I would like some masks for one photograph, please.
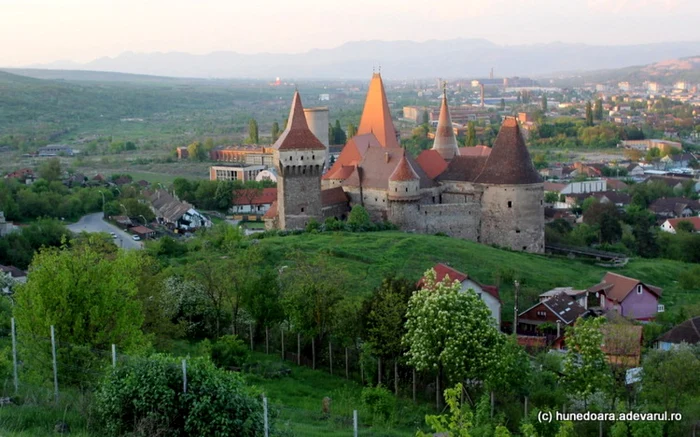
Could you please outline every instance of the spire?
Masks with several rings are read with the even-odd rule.
[[[443,84],[443,95],[438,122],[436,130],[434,143],[432,149],[437,151],[447,162],[459,154],[458,144],[455,136],[448,107],[446,93],[446,81]]]
[[[295,91],[292,104],[290,110],[287,126],[273,146],[273,148],[280,149],[312,149],[325,150],[325,147],[309,129],[305,116],[299,92]]]
[[[419,178],[418,174],[415,171],[408,160],[405,152],[404,152],[400,162],[390,176],[388,181],[397,182],[401,182],[405,181],[418,180]]]
[[[505,117],[491,151],[482,170],[475,180],[476,183],[510,185],[542,183],[542,179],[535,169],[524,141],[517,121],[515,117]]]
[[[396,131],[391,116],[388,103],[380,73],[373,73],[372,79],[370,83],[357,135],[373,133],[383,147],[400,147],[396,138]]]

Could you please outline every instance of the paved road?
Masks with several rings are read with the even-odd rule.
[[[103,232],[108,233],[113,232],[118,236],[113,240],[118,246],[128,249],[142,249],[143,246],[142,242],[132,240],[132,235],[125,232],[113,225],[102,220],[103,212],[84,215],[78,222],[67,226],[72,232],[78,233],[85,231],[92,233]]]

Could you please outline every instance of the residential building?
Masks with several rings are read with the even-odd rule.
[[[682,150],[682,144],[678,142],[656,139],[647,139],[643,140],[623,140],[620,145],[622,147],[635,149],[640,150],[649,150],[655,148],[659,148],[662,152],[669,153],[671,149]]]
[[[700,343],[700,316],[687,320],[676,326],[658,338],[655,343],[655,347],[662,350],[668,350],[675,349],[684,344],[691,345],[696,345]]]
[[[146,239],[155,237],[156,233],[155,231],[145,226],[138,225],[140,226],[131,227],[129,230],[136,235],[137,235],[142,239]]]
[[[588,309],[588,296],[589,294],[587,290],[577,290],[572,287],[557,287],[539,295],[539,301],[543,302],[552,298],[553,297],[563,293],[563,294],[567,296],[585,309]]]
[[[586,309],[565,293],[559,293],[545,300],[540,301],[518,315],[518,322],[517,331],[518,335],[537,336],[543,336],[547,335],[552,336],[557,335],[551,339],[553,340],[560,337],[563,333],[563,327],[573,324],[578,317],[582,317],[588,313]]]
[[[265,170],[265,166],[261,165],[237,164],[239,165],[213,166],[210,167],[210,180],[237,181],[245,182],[255,180],[257,176],[261,171]]]
[[[182,202],[165,190],[160,189],[150,195],[151,208],[155,214],[158,222],[177,232],[189,232],[204,227],[211,227],[211,221],[200,213],[194,209],[192,205],[186,202]]]
[[[75,153],[71,146],[59,144],[51,144],[38,149],[38,157],[49,157],[62,155],[69,156],[73,156]]]
[[[496,327],[500,329],[501,319],[501,308],[502,304],[499,294],[498,287],[491,285],[485,285],[478,282],[467,274],[459,271],[443,263],[439,263],[432,267],[436,274],[436,281],[441,282],[447,277],[449,281],[458,281],[461,286],[461,292],[473,292],[484,302],[491,312],[492,318]],[[422,286],[423,278],[418,283],[418,287]]]
[[[691,223],[694,229],[694,232],[700,232],[700,217],[692,217],[674,218],[665,220],[661,226],[661,230],[674,234],[677,234],[677,229],[678,223],[683,222],[687,222]]]
[[[17,229],[11,222],[7,222],[5,218],[4,213],[3,211],[0,211],[0,237],[3,237],[13,232]]]
[[[229,211],[235,214],[242,214],[249,213],[263,215],[268,211],[276,199],[277,197],[277,188],[251,189],[240,189],[235,191],[232,206]]]
[[[661,198],[656,200],[649,205],[649,210],[656,214],[660,218],[679,218],[696,216],[700,211],[700,201],[690,199],[681,197],[674,197],[672,198]]]
[[[655,319],[657,312],[663,312],[665,306],[658,304],[662,293],[662,289],[633,278],[626,277],[609,271],[600,283],[591,287],[587,290],[599,299],[600,307],[603,311],[616,311],[622,316],[632,319],[645,321]]]

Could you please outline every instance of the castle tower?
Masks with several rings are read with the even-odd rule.
[[[371,80],[357,133],[359,135],[373,133],[382,147],[399,147],[397,136],[397,132],[393,124],[386,95],[380,73],[374,73]]]
[[[420,188],[420,178],[410,163],[406,156],[404,150],[400,161],[389,177],[387,194],[389,211],[388,210],[389,220],[401,228],[416,228],[415,218],[417,217],[417,206],[421,199]]]
[[[443,97],[437,126],[436,130],[434,143],[432,149],[437,151],[446,161],[449,161],[459,154],[459,150],[457,140],[455,136],[447,103],[446,90],[443,88]]]
[[[515,117],[506,117],[484,166],[474,182],[482,188],[482,211],[479,241],[486,244],[494,244],[512,249],[539,253],[544,252],[544,192],[542,179],[534,167]]]
[[[294,95],[287,126],[273,146],[273,161],[278,172],[277,191],[277,201],[278,225],[280,229],[301,229],[312,219],[322,222],[321,185],[321,176],[325,161],[325,147],[308,127],[300,97],[297,90]]]

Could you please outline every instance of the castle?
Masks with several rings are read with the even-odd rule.
[[[506,117],[492,148],[482,146],[459,148],[453,129],[446,97],[444,92],[433,146],[414,159],[400,146],[397,132],[393,124],[381,76],[375,72],[370,84],[357,134],[348,140],[339,157],[327,172],[323,173],[326,162],[326,147],[316,138],[307,125],[299,93],[295,92],[287,126],[273,147],[273,160],[278,172],[277,200],[265,216],[267,228],[290,229],[303,228],[312,218],[321,223],[328,217],[344,218],[352,205],[363,205],[374,220],[388,220],[403,230],[429,234],[441,232],[450,236],[530,252],[544,252],[544,229],[543,182],[533,165],[515,117]]]

